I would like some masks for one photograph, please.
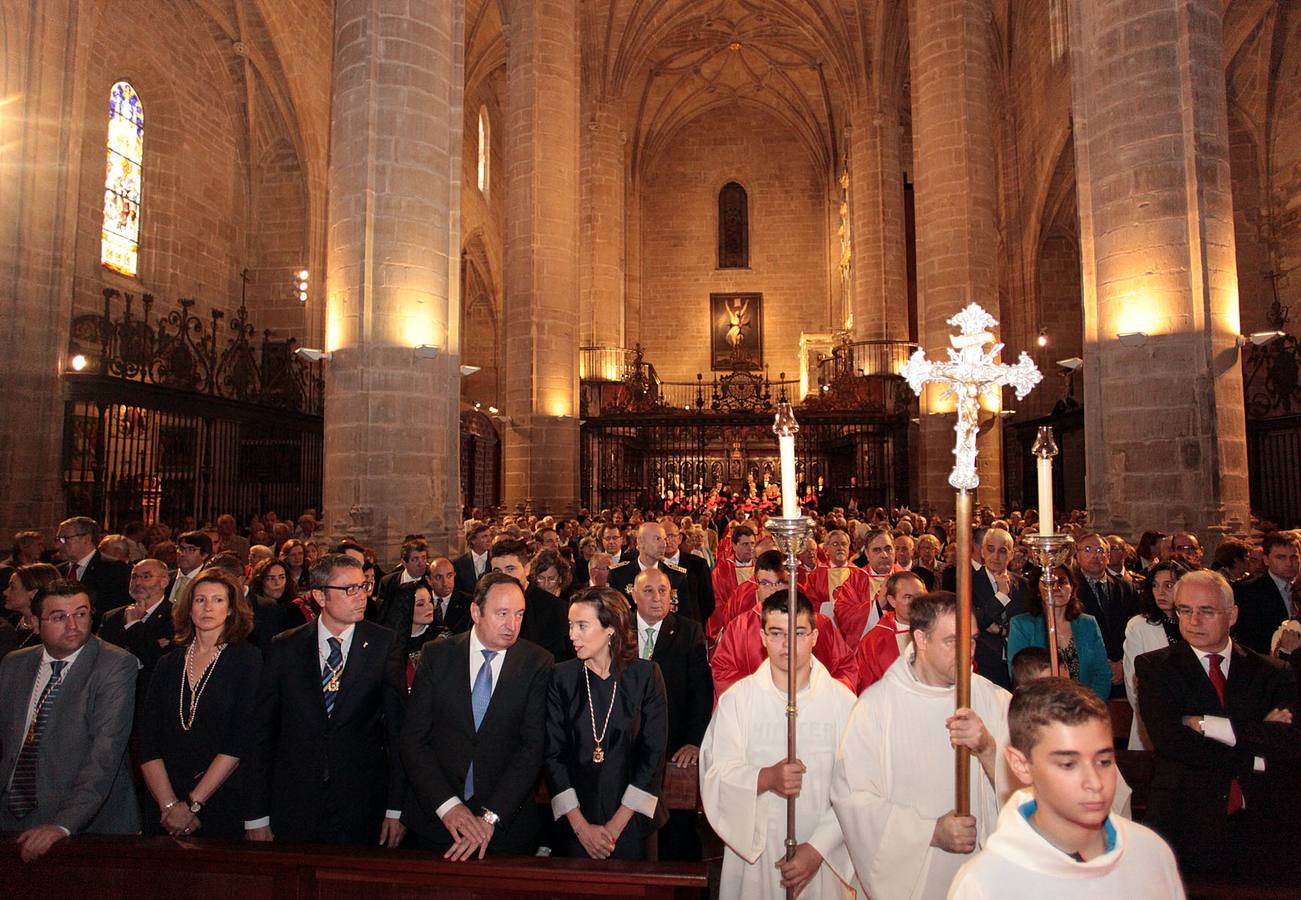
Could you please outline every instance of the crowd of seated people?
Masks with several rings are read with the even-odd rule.
[[[383,560],[353,535],[326,535],[313,510],[286,521],[270,512],[239,522],[124,523],[109,535],[90,517],[69,517],[52,533],[20,531],[0,569],[6,616],[0,617],[1,831],[13,833],[28,860],[73,834],[93,832],[423,848],[454,860],[509,854],[699,861],[703,823],[695,812],[665,808],[665,770],[700,768],[704,814],[744,867],[763,854],[732,846],[720,817],[734,807],[737,780],[781,806],[804,785],[825,795],[822,824],[809,827],[808,851],[780,870],[781,886],[817,884],[819,893],[870,888],[854,865],[889,849],[859,826],[866,801],[854,785],[857,756],[836,753],[793,772],[780,757],[760,765],[700,754],[708,731],[719,742],[717,715],[756,715],[763,685],[777,682],[778,642],[807,641],[803,675],[819,688],[835,734],[854,734],[850,707],[891,708],[910,677],[926,690],[952,691],[934,656],[957,577],[955,522],[903,509],[807,509],[814,522],[792,574],[767,527],[768,506],[717,495],[665,509],[618,508],[567,516],[469,510],[456,555],[438,556],[447,536],[408,534],[397,560]],[[1071,556],[1047,578],[1031,562],[1019,538],[1038,526],[1034,512],[980,510],[971,541],[974,671],[991,706],[962,726],[976,756],[1013,747],[1005,725],[1011,689],[1052,668],[1098,703],[1130,704],[1133,725],[1119,745],[1152,754],[1147,823],[1170,844],[1184,872],[1252,866],[1294,822],[1281,798],[1294,795],[1301,766],[1301,734],[1293,723],[1301,642],[1301,535],[1264,524],[1248,536],[1223,539],[1209,560],[1193,533],[1099,534],[1079,511],[1058,525],[1075,539]],[[919,806],[903,786],[870,799],[934,826],[933,844],[956,861],[985,847],[996,825]],[[809,615],[794,626],[773,613],[793,573]],[[1013,796],[1016,768],[988,782],[998,804]],[[1050,611],[1058,659],[1046,654]]]

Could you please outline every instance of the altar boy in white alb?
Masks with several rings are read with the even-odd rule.
[[[950,890],[950,900],[978,900],[982,898],[1052,898],[1058,900],[1099,897],[1184,898],[1174,855],[1158,834],[1111,812],[1117,779],[1111,724],[1106,707],[1092,692],[1068,680],[1056,678],[1037,681],[1017,691],[1009,712],[1010,747],[1005,750],[1008,764],[1019,779],[1033,787],[1015,793],[1002,810],[996,830],[980,854],[961,868]]]
[[[853,710],[835,764],[831,796],[857,876],[871,900],[943,900],[958,869],[993,831],[1001,799],[1009,792],[1009,777],[999,749],[1007,744],[1006,715],[1010,694],[979,675],[971,675],[971,708],[955,711],[956,653],[956,596],[948,591],[915,596],[909,611],[913,642],[877,682],[864,691]],[[971,816],[955,815],[954,747],[960,745],[971,749]]]
[[[781,592],[763,602],[761,635],[768,657],[754,673],[735,683],[721,697],[700,749],[701,794],[706,817],[726,846],[720,888],[720,898],[783,898],[788,885],[802,898],[842,898],[855,896],[854,877],[839,825],[828,801],[834,757],[855,699],[851,691],[835,679],[811,653],[817,638],[811,601],[799,594],[795,629],[788,626],[787,593]],[[797,705],[797,763],[787,764],[787,639],[793,630],[796,643]],[[784,861],[787,797],[796,796],[796,852],[793,861]]]

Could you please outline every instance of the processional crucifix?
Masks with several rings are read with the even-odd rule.
[[[973,572],[971,565],[972,498],[980,482],[977,467],[977,440],[981,395],[991,388],[1013,387],[1018,400],[1024,398],[1043,376],[1024,350],[1013,367],[994,361],[1004,347],[989,330],[999,323],[977,304],[972,303],[946,322],[960,329],[961,334],[949,336],[948,361],[929,361],[923,349],[918,349],[901,368],[900,373],[919,397],[927,382],[945,386],[940,401],[955,397],[957,409],[955,463],[947,482],[957,490],[957,547],[956,575],[958,602],[957,615],[956,708],[963,708],[971,705],[971,629],[972,617],[971,580]],[[970,750],[964,746],[956,749],[956,785],[955,812],[959,815],[970,815]],[[1056,649],[1050,649],[1054,663]]]

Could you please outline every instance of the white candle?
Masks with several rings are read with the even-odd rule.
[[[782,497],[782,514],[784,518],[792,519],[801,516],[796,495],[795,461],[794,450],[794,434],[790,435],[779,435],[779,443]]]
[[[1050,535],[1055,533],[1053,525],[1052,461],[1052,457],[1040,457],[1037,461],[1039,527],[1040,535]]]

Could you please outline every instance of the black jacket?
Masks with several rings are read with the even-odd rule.
[[[1282,595],[1269,573],[1263,572],[1256,577],[1240,582],[1234,586],[1234,595],[1238,610],[1238,618],[1234,630],[1235,638],[1250,649],[1265,655],[1270,654],[1270,642],[1277,627],[1290,616]]]
[[[702,621],[699,608],[689,586],[687,570],[680,566],[674,566],[661,559],[658,566],[669,578],[673,607],[677,613],[698,622]],[[630,604],[635,610],[634,584],[636,577],[643,570],[635,558],[632,562],[621,562],[612,566],[610,572],[609,586],[626,596]]]
[[[403,815],[403,824],[433,844],[450,846],[453,840],[435,811],[451,797],[470,800],[476,816],[486,808],[500,816],[490,846],[491,851],[512,854],[532,854],[537,847],[538,817],[533,795],[542,765],[545,736],[546,695],[554,663],[550,652],[522,639],[507,651],[487,711],[477,732],[474,727],[470,683],[470,636],[468,632],[426,645],[421,655],[402,732],[401,753],[411,791]],[[462,797],[466,774],[472,761],[475,768],[475,798]]]
[[[671,755],[684,745],[700,746],[711,716],[713,699],[713,679],[707,656],[707,647],[703,629],[699,623],[670,612],[660,625],[651,658],[660,667],[666,691],[668,718],[667,755]],[[639,621],[634,617],[635,626],[640,627]]]

